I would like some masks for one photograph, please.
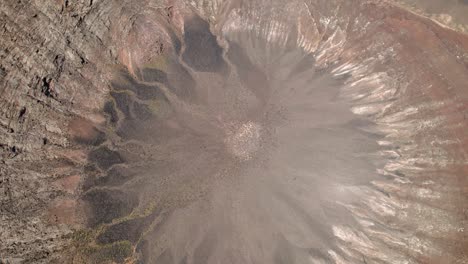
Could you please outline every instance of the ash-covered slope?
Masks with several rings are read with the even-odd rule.
[[[1,46],[7,48],[2,63],[4,148],[2,187],[7,195],[2,201],[2,236],[6,237],[0,248],[0,257],[16,262],[123,263],[467,263],[467,130],[468,37],[384,1],[267,0],[257,1],[93,1],[82,5],[65,3],[53,4],[10,2],[0,4],[5,24]]]

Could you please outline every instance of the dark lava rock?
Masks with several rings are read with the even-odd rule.
[[[133,112],[134,114],[138,119],[145,121],[150,119],[153,117],[154,117],[150,109],[146,105],[134,102]]]
[[[88,158],[91,162],[96,163],[99,168],[107,170],[108,169],[113,165],[123,163],[124,161],[123,159],[118,152],[110,150],[108,147],[102,146],[90,152]]]
[[[103,223],[109,223],[114,219],[122,217],[131,213],[133,209],[138,203],[138,199],[136,196],[116,190],[101,189],[99,190],[92,190],[84,195],[83,199],[89,206],[91,213],[88,219],[88,226],[95,227]]]
[[[105,232],[98,236],[97,242],[103,244],[108,244],[123,240],[127,240],[136,243],[139,239],[146,226],[144,222],[149,222],[144,218],[138,218],[119,223],[111,226],[107,228]]]
[[[111,92],[111,95],[114,99],[117,107],[125,116],[125,117],[129,118],[131,117],[130,106],[132,104],[133,100],[131,97],[131,95],[125,92]]]
[[[143,70],[142,68],[142,75],[143,81],[148,82],[159,82],[165,84],[169,83],[168,82],[167,74],[161,70],[148,68],[144,68]]]
[[[118,186],[123,184],[137,175],[136,173],[130,171],[129,169],[121,167],[114,167],[109,170],[105,176],[98,178],[94,180],[93,185],[98,186]]]
[[[106,245],[122,241],[128,241],[134,244],[138,242],[144,233],[147,229],[153,222],[160,212],[159,210],[156,210],[148,216],[129,220],[113,225],[107,228],[103,233],[98,236],[96,241],[100,244]],[[137,245],[137,251],[140,251],[146,245],[144,240]],[[156,229],[161,226],[163,222],[161,222],[156,225]],[[140,252],[144,254],[144,252]]]
[[[138,98],[144,100],[149,100],[162,98],[166,100],[167,100],[167,98],[159,87],[155,85],[151,85],[141,84],[138,83],[134,88]]]
[[[123,120],[125,121],[121,122],[120,126],[116,132],[117,135],[126,140],[137,139],[135,140],[140,140],[142,139],[140,135],[142,130],[143,130],[144,126],[142,123],[135,120]]]
[[[215,36],[211,32],[207,22],[198,17],[196,17],[184,22],[185,30],[184,40],[187,46],[182,56],[184,61],[195,70],[202,72],[219,72],[225,65],[225,63],[222,56],[223,50],[218,44]]]
[[[115,124],[117,123],[119,119],[118,114],[115,108],[115,105],[113,101],[110,101],[106,102],[103,109],[104,111],[108,116],[109,120],[111,124]]]

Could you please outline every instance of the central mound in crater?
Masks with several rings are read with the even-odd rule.
[[[227,136],[226,143],[229,150],[234,155],[243,159],[250,159],[254,153],[258,150],[260,142],[261,131],[261,127],[259,125],[252,122],[244,123],[240,127],[234,128],[234,131],[228,131]]]

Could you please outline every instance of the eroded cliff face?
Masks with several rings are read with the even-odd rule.
[[[303,263],[467,263],[467,155],[468,37],[385,1],[119,1],[5,1],[0,4],[1,37],[0,70],[1,95],[0,142],[2,147],[1,184],[0,259],[21,263],[125,263]]]
[[[105,121],[101,108],[108,92],[108,85],[105,75],[116,62],[116,47],[119,43],[111,38],[112,17],[118,17],[125,5],[124,1],[3,1],[0,5],[1,43],[0,59],[1,107],[0,129],[1,155],[1,227],[0,259],[14,262],[44,262],[59,256],[56,252],[62,252],[68,239],[64,237],[82,222],[77,201],[80,183],[83,178],[83,167],[87,163],[86,148],[73,139],[99,132],[95,128]],[[94,144],[103,143],[99,138]]]

